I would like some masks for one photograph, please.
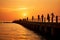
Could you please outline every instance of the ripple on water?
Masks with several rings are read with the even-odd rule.
[[[27,29],[20,25],[12,23],[4,23],[6,24],[2,23],[4,24],[0,24],[0,40],[41,40],[41,37],[37,35],[33,32]]]

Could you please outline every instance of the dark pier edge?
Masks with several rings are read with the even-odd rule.
[[[13,23],[16,23],[22,25],[28,29],[33,31],[39,35],[44,36],[42,37],[46,38],[46,40],[60,40],[60,23],[56,23],[48,22],[35,22],[23,21],[19,20],[21,21],[13,21]]]

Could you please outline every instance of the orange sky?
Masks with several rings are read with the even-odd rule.
[[[0,0],[0,21],[11,21],[17,19],[28,17],[31,18],[32,15],[36,17],[37,17],[38,13],[39,15],[44,14],[44,16],[46,16],[48,12],[49,14],[53,12],[54,14],[60,16],[60,0]]]

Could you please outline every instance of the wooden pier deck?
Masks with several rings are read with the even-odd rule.
[[[14,23],[20,24],[26,28],[33,31],[39,35],[41,35],[47,38],[48,39],[57,39],[57,36],[59,39],[60,33],[60,23],[56,23],[46,22],[32,22],[26,21],[22,21],[18,22],[20,21],[15,21]]]

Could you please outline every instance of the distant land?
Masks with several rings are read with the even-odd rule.
[[[13,23],[11,22],[0,22],[1,23]]]

